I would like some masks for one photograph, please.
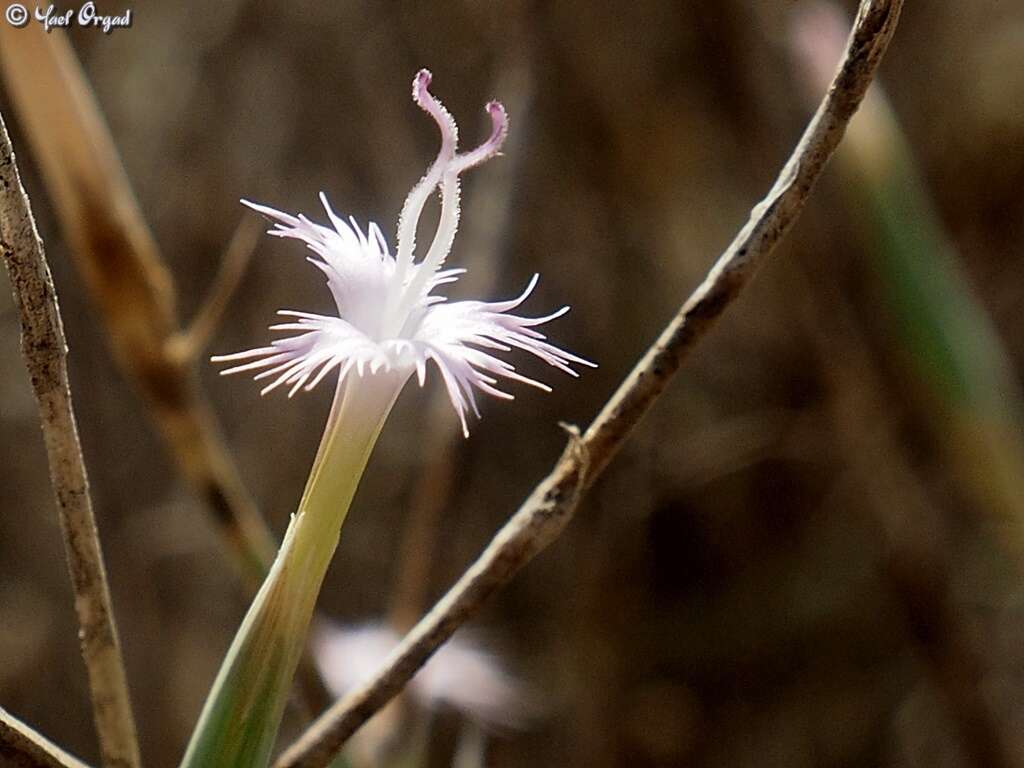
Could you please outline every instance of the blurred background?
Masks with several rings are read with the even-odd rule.
[[[465,634],[518,682],[516,722],[470,740],[460,716],[442,707],[428,719],[413,714],[376,764],[457,765],[662,766],[1024,766],[1024,438],[1020,383],[1024,351],[1024,5],[1002,1],[908,3],[873,94],[790,237],[708,338],[587,498],[566,533],[491,603]],[[466,177],[463,223],[450,263],[471,269],[450,296],[513,297],[536,270],[543,276],[528,311],[573,307],[548,333],[560,345],[601,364],[575,381],[517,359],[555,387],[551,395],[520,387],[514,404],[490,401],[466,441],[434,381],[404,392],[370,463],[320,600],[322,615],[345,625],[386,621],[403,630],[453,582],[553,463],[565,442],[557,421],[586,425],[765,194],[803,129],[837,60],[836,13],[851,18],[857,4],[793,0],[597,3],[133,2],[99,9],[134,12],[129,30],[73,29],[70,35],[177,292],[177,318],[184,324],[197,313],[242,218],[241,196],[322,219],[316,195],[324,189],[338,211],[379,223],[392,247],[399,206],[436,152],[435,128],[408,99],[412,74],[427,65],[468,146],[488,130],[481,105],[498,97],[512,116],[506,154]],[[72,387],[147,766],[176,766],[210,683],[246,606],[246,595],[203,499],[183,479],[135,384],[111,354],[110,335],[80,269],[9,82],[0,97],[57,284],[69,344]],[[0,632],[0,704],[82,758],[97,759],[71,596],[34,402],[19,355],[17,316],[7,290],[0,293]],[[200,363],[198,375],[249,492],[278,536],[297,503],[327,415],[330,387],[289,400]],[[297,245],[262,236],[204,356],[263,345],[277,308],[331,312],[331,297]],[[280,743],[297,734],[302,719],[293,712]]]

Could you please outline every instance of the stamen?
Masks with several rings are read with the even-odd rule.
[[[439,184],[448,165],[455,156],[458,132],[456,123],[450,113],[428,90],[432,77],[430,71],[422,68],[414,79],[412,95],[414,102],[430,115],[436,121],[441,133],[441,146],[437,157],[426,173],[409,194],[403,206],[399,219],[397,246],[398,285],[401,286],[412,263],[416,230],[422,210],[430,194]]]
[[[445,261],[453,245],[459,221],[459,174],[497,155],[507,135],[508,125],[507,113],[500,102],[490,101],[485,108],[491,118],[492,129],[488,139],[472,151],[458,156],[454,153],[458,130],[450,114],[428,90],[431,77],[428,71],[422,69],[414,81],[413,99],[436,120],[442,131],[442,146],[437,159],[425,176],[409,195],[399,220],[398,264],[395,284],[399,298],[396,307],[389,296],[387,316],[390,320],[392,333],[398,331],[408,313],[428,290],[433,275]],[[426,199],[437,184],[442,190],[442,206],[438,227],[427,253],[409,283],[405,285],[407,272],[413,262],[415,230]]]
[[[475,149],[469,152],[458,155],[449,167],[449,171],[459,174],[488,160],[498,154],[507,136],[508,130],[508,118],[504,107],[500,102],[492,101],[485,106],[485,110],[489,113],[492,123],[492,132],[488,139]]]
[[[507,134],[508,122],[504,107],[499,102],[491,101],[484,107],[492,119],[492,130],[488,139],[471,152],[455,156],[446,168],[441,182],[442,196],[442,211],[435,236],[421,266],[421,271],[413,282],[418,284],[415,292],[411,285],[408,292],[412,296],[417,296],[423,285],[445,261],[453,244],[459,222],[459,188],[458,177],[462,172],[478,165],[497,154]]]
[[[491,117],[492,131],[488,139],[471,152],[455,156],[446,168],[441,182],[442,196],[442,211],[437,230],[419,273],[408,290],[408,295],[414,302],[426,282],[445,261],[454,242],[459,220],[459,187],[458,176],[463,172],[484,162],[497,154],[507,135],[508,125],[507,115],[501,102],[491,101],[484,107]]]

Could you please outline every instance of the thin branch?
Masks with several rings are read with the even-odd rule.
[[[859,104],[894,33],[903,0],[863,0],[842,61],[829,90],[768,196],[753,209],[749,220],[653,346],[646,353],[582,437],[573,441],[550,475],[536,489],[478,559],[421,622],[406,636],[374,678],[356,689],[322,715],[278,760],[274,768],[319,768],[328,764],[347,739],[367,720],[403,688],[422,665],[496,591],[559,534],[573,514],[581,490],[591,486],[674,375],[689,352],[736,297],[794,223]]]
[[[685,358],[744,287],[798,217],[818,177],[841,140],[848,122],[858,107],[895,30],[903,0],[862,0],[852,33],[839,68],[826,95],[768,195],[751,211],[751,216],[701,284],[611,398],[583,437],[594,458],[586,485],[593,482],[674,375]]]
[[[0,245],[20,316],[22,350],[37,400],[75,598],[82,652],[87,667],[94,714],[104,765],[120,768],[136,768],[140,762],[121,651],[116,630],[109,591],[69,389],[66,362],[66,343],[51,275],[26,194],[21,184],[7,130],[0,116]]]
[[[260,220],[246,214],[240,220],[223,256],[218,272],[206,298],[187,329],[177,334],[168,342],[172,346],[168,353],[182,360],[191,362],[198,359],[214,334],[251,260],[262,228]]]
[[[68,754],[30,727],[0,708],[0,764],[6,768],[89,768],[86,764]]]

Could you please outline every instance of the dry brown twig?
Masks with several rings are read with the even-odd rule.
[[[736,297],[794,223],[865,92],[892,37],[902,8],[902,0],[862,0],[844,56],[826,95],[767,197],[752,210],[750,218],[708,274],[581,437],[574,434],[562,458],[464,575],[400,643],[377,674],[324,713],[275,763],[275,768],[313,768],[328,765],[348,738],[405,686],[420,667],[493,594],[560,533],[573,514],[582,491],[591,486],[680,367],[689,352]]]
[[[198,385],[194,364],[209,320],[216,320],[216,309],[201,313],[194,333],[180,330],[176,316],[174,284],[136,202],[114,144],[68,42],[59,30],[44,32],[39,24],[20,29],[0,24],[0,61],[9,93],[51,195],[76,264],[104,321],[115,360],[141,395],[154,422],[185,477],[205,501],[249,585],[255,590],[276,551],[275,540],[244,486],[220,434],[216,419]],[[235,259],[224,268],[230,279]],[[217,291],[214,301],[225,302]]]
[[[85,764],[65,752],[34,730],[0,708],[0,764],[6,768],[88,768]]]
[[[81,649],[88,673],[95,722],[104,765],[120,768],[136,768],[140,763],[124,667],[112,609],[111,601],[70,394],[66,363],[66,343],[52,279],[26,194],[21,183],[7,131],[0,116],[0,245],[20,316],[22,351],[38,404],[52,482],[55,491],[80,630]]]
[[[262,227],[260,220],[246,214],[241,219],[226,249],[217,274],[206,298],[187,329],[178,333],[170,342],[169,354],[187,362],[195,361],[209,343],[215,333],[236,289],[245,273],[255,250]]]

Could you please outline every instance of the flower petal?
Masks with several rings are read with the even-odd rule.
[[[282,385],[289,385],[291,397],[303,387],[309,392],[335,368],[341,368],[341,380],[354,368],[359,375],[372,375],[407,365],[399,357],[389,354],[387,350],[343,319],[302,312],[285,310],[278,314],[297,318],[296,322],[277,324],[272,329],[301,331],[296,335],[274,340],[270,346],[234,354],[211,358],[216,362],[249,360],[222,372],[226,374],[249,371],[260,371],[253,377],[257,380],[277,376],[260,394],[266,394]]]

